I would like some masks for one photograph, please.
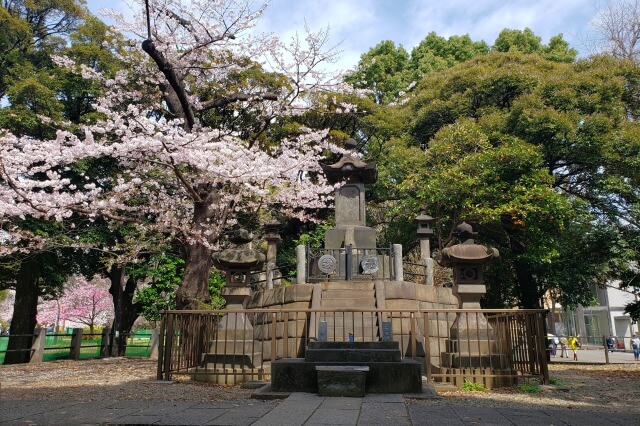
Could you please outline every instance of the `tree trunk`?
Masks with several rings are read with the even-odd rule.
[[[183,280],[176,294],[176,308],[180,310],[184,310],[203,309],[203,305],[210,303],[209,281],[212,251],[202,243],[195,243],[186,247],[185,267]]]
[[[39,290],[39,282],[38,277],[34,276],[32,272],[35,268],[28,262],[22,262],[16,278],[16,290],[14,308],[13,314],[10,326],[10,335],[7,350],[5,357],[4,364],[9,364],[28,363],[31,355],[31,351],[18,351],[18,350],[31,348],[32,338],[37,322],[37,310]]]
[[[136,285],[136,281],[129,277],[124,283],[125,271],[125,266],[115,265],[109,269],[107,274],[111,283],[109,291],[113,299],[115,313],[113,327],[113,346],[111,352],[112,356],[124,356],[126,352],[126,336],[130,333],[132,328],[140,313],[140,305],[133,302],[135,295]]]
[[[212,264],[211,260],[212,254],[212,250],[202,242],[194,242],[184,247],[185,255],[185,267],[183,280],[176,294],[176,309],[183,310],[203,309],[203,305],[210,304],[209,280]],[[204,202],[200,203],[196,202],[194,205],[194,215],[193,219],[194,227],[202,232],[206,230],[207,226],[207,215],[208,205]]]
[[[524,259],[527,252],[527,247],[521,240],[519,236],[520,230],[518,226],[514,225],[510,217],[504,216],[501,220],[509,239],[509,244],[513,257],[514,267],[518,284],[520,303],[522,308],[527,309],[540,309],[540,291],[530,266],[528,262]]]
[[[526,261],[519,260],[517,254],[514,263],[519,289],[519,294],[522,308],[527,309],[537,309],[541,308],[539,290],[536,282],[530,267]]]

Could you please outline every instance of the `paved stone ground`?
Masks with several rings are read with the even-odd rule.
[[[80,402],[17,400],[0,400],[0,420],[1,424],[59,425],[157,424],[162,425],[258,425],[262,426],[283,425],[468,425],[476,424],[499,425],[640,425],[640,420],[635,413],[600,413],[575,409],[568,410],[548,409],[524,409],[437,405],[424,401],[419,405],[412,404],[401,395],[368,395],[362,398],[321,397],[315,394],[295,393],[282,402],[259,401],[217,402],[111,402]]]
[[[604,364],[606,361],[606,355],[604,349],[580,349],[577,351],[578,361],[573,361],[573,355],[571,350],[568,350],[568,357],[560,357],[560,350],[558,349],[555,357],[551,357],[551,362],[566,363]],[[615,350],[608,353],[609,363],[613,364],[630,363],[634,363],[634,357],[632,351]]]

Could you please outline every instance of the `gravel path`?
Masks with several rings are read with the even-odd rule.
[[[223,386],[206,384],[183,379],[171,384],[155,382],[156,362],[148,359],[130,358],[107,358],[101,359],[76,361],[64,360],[35,364],[0,366],[0,393],[5,400],[24,399],[82,401],[97,401],[107,399],[114,401],[237,401],[249,399],[252,392],[239,386]],[[632,364],[589,365],[550,364],[550,378],[560,380],[563,390],[551,390],[536,394],[523,392],[516,388],[506,388],[485,392],[446,392],[441,400],[410,400],[409,404],[424,404],[522,408],[577,408],[602,412],[627,412],[640,414],[640,363]]]

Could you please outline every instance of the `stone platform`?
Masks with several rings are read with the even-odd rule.
[[[271,389],[276,392],[318,392],[318,374],[317,367],[367,367],[368,371],[364,372],[364,393],[420,393],[422,389],[421,366],[419,362],[408,359],[401,360],[398,342],[310,342],[306,354],[306,358],[292,358],[276,360],[271,364]],[[345,380],[352,380],[352,374],[344,373]]]

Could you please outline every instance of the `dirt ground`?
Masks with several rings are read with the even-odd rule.
[[[132,358],[107,358],[81,361],[64,360],[35,364],[0,366],[0,395],[5,400],[20,399],[97,401],[107,398],[114,401],[228,401],[248,399],[253,391],[239,386],[223,386],[194,382],[185,378],[172,383],[155,381],[156,362],[148,359]],[[550,364],[550,376],[559,387],[539,393],[523,392],[519,387],[505,388],[483,392],[445,392],[441,400],[428,402],[440,404],[523,408],[540,406],[570,409],[580,407],[588,410],[614,412],[628,411],[640,414],[640,363],[600,365]],[[425,402],[415,400],[410,403],[420,404]]]

